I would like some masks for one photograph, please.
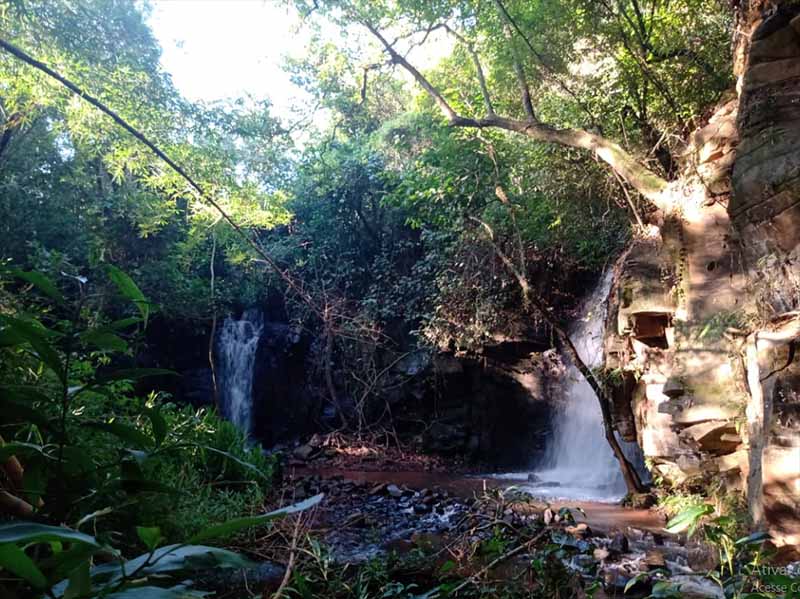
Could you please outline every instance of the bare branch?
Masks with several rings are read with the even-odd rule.
[[[495,4],[504,23],[504,34],[508,42],[512,57],[513,67],[520,89],[524,111],[529,120],[536,121],[531,98],[530,89],[525,74],[522,62],[515,46],[512,31],[512,22],[500,0],[495,0]]]

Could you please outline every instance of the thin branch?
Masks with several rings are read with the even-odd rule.
[[[528,37],[522,30],[508,11],[501,0],[494,0],[505,21],[510,25],[523,40],[530,52],[541,66],[550,73],[550,75],[557,85],[574,100],[584,113],[589,117],[590,123],[595,124],[596,118],[589,108],[577,95],[557,74],[554,68],[552,67],[541,53],[537,51]]]
[[[513,68],[519,85],[524,110],[529,120],[533,121],[537,120],[534,113],[529,86],[525,74],[523,65],[515,45],[512,32],[512,22],[500,0],[495,0],[495,4],[504,23],[503,30],[511,51]]]
[[[452,28],[445,24],[444,28],[460,42],[466,47],[473,61],[485,107],[488,117],[494,116],[495,114],[484,72],[478,54],[474,48],[474,44],[470,42]]]
[[[105,114],[147,148],[189,184],[202,200],[211,205],[245,242],[250,245],[266,264],[307,304],[319,315],[320,311],[312,299],[295,279],[279,266],[276,261],[263,250],[254,234],[248,234],[239,226],[214,198],[178,164],[140,131],[127,122],[124,118],[96,98],[92,96],[78,86],[43,63],[37,60],[19,48],[0,38],[0,48],[24,62],[51,77],[75,94]]]

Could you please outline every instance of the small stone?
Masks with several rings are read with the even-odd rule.
[[[629,552],[629,543],[627,538],[622,532],[618,532],[613,535],[611,542],[609,546],[610,551],[621,554]]]
[[[395,498],[399,498],[403,496],[403,492],[397,485],[391,484],[386,487],[386,491],[387,491],[389,495]]]
[[[594,550],[593,555],[594,558],[599,561],[603,561],[607,559],[610,555],[610,551],[606,549],[602,548],[598,548]]]
[[[315,448],[308,444],[303,444],[294,449],[293,454],[294,457],[300,460],[308,460],[312,455],[315,451]]]
[[[645,562],[650,570],[652,570],[660,568],[664,568],[666,564],[664,556],[662,552],[657,550],[647,550],[645,557]]]
[[[538,482],[541,480],[539,476],[534,473],[529,473],[527,477],[527,481],[530,482]]]
[[[380,483],[371,488],[369,492],[369,495],[376,495],[381,493],[386,489],[387,485],[384,483]]]

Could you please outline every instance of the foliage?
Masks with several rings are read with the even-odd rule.
[[[305,506],[257,516],[271,482],[273,462],[248,445],[232,425],[210,414],[168,404],[155,392],[143,401],[132,394],[134,380],[174,374],[165,370],[124,368],[125,355],[136,342],[136,331],[145,326],[149,303],[131,277],[115,267],[107,267],[108,277],[118,293],[130,301],[134,316],[111,322],[91,307],[93,283],[80,276],[64,277],[78,289],[78,301],[70,302],[57,284],[41,273],[6,269],[6,275],[31,286],[28,310],[6,305],[0,317],[0,390],[4,416],[0,449],[5,475],[2,492],[19,517],[73,524],[73,529],[18,522],[0,528],[0,565],[41,591],[67,578],[57,596],[88,596],[89,589],[119,592],[130,586],[153,585],[149,578],[211,564],[242,567],[243,558],[222,550],[185,544],[219,540]],[[115,561],[88,569],[95,554],[109,554]],[[144,549],[150,552],[122,565],[126,553]],[[91,527],[92,536],[78,531]],[[20,285],[5,279],[5,286]],[[158,548],[167,541],[179,543]]]
[[[707,577],[714,581],[727,598],[738,599],[746,597],[751,598],[792,597],[797,595],[797,581],[774,567],[766,567],[768,554],[763,545],[771,538],[767,533],[757,532],[744,536],[736,536],[740,527],[735,518],[727,515],[715,515],[715,506],[708,504],[698,504],[678,514],[667,523],[667,530],[674,533],[685,532],[690,537],[699,531],[705,542],[717,551],[720,565],[708,573]]]

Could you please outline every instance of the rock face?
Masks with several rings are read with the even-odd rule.
[[[301,335],[295,328],[283,323],[266,322],[256,354],[253,383],[253,408],[254,436],[267,446],[315,431],[320,405],[320,398],[309,392],[307,363],[310,339]]]
[[[745,408],[751,400],[741,357],[745,347],[737,332],[760,327],[773,316],[800,308],[800,58],[800,4],[787,2],[742,2],[753,11],[743,10],[742,35],[737,47],[738,95],[724,98],[708,121],[692,134],[685,156],[686,201],[681,215],[667,217],[649,238],[638,240],[627,257],[613,297],[606,347],[608,369],[624,373],[615,379],[615,424],[623,436],[630,437],[632,428],[660,476],[674,483],[717,476],[731,489],[745,489],[751,459]],[[771,521],[773,534],[785,542],[800,543],[800,478],[799,367],[792,364],[793,353],[786,347],[762,355],[768,376],[765,423],[768,441],[762,460],[766,512]]]
[[[458,358],[443,354],[433,360],[430,380],[435,381],[435,386],[427,390],[421,401],[423,418],[432,423],[423,436],[424,448],[434,452],[466,455],[495,467],[530,467],[544,451],[549,436],[553,409],[549,391],[555,383],[559,363],[555,355],[541,353],[547,347],[542,343],[523,341],[505,341],[485,348],[482,356]]]

